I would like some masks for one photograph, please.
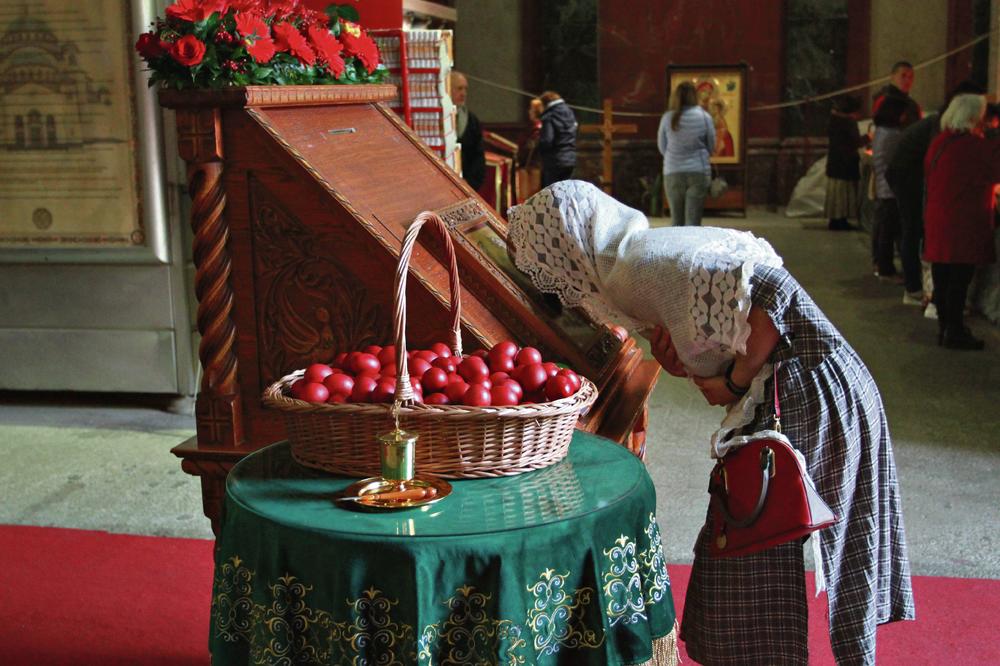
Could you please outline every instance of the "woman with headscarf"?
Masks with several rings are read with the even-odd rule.
[[[556,294],[566,306],[581,306],[599,320],[620,322],[651,336],[653,353],[670,374],[689,377],[710,404],[727,406],[727,414],[711,442],[712,457],[721,457],[745,436],[769,427],[773,413],[774,378],[778,380],[783,430],[800,453],[821,496],[840,519],[814,537],[818,589],[825,582],[829,595],[831,645],[839,664],[874,664],[876,624],[915,617],[895,466],[887,424],[877,386],[860,358],[787,271],[769,244],[747,232],[707,227],[650,228],[643,214],[624,206],[586,182],[566,181],[545,189],[510,211],[508,245],[514,262],[540,290]],[[807,609],[802,542],[785,543],[752,555],[720,559],[708,556],[711,512],[697,543],[680,634],[691,657],[702,664],[807,664]]]

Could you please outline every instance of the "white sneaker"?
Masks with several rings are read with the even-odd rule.
[[[938,319],[938,315],[935,304],[929,303],[925,309],[923,315],[925,318],[937,320]]]
[[[904,305],[923,306],[923,300],[922,302],[923,295],[922,291],[908,292],[904,291],[902,302]]]

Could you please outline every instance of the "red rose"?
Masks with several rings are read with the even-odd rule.
[[[140,35],[135,45],[135,49],[144,59],[149,60],[163,56],[167,52],[163,44],[157,35],[151,32],[147,32]]]
[[[274,25],[275,42],[275,46],[278,51],[288,51],[303,63],[310,65],[315,64],[315,54],[304,37],[292,23],[279,23]]]
[[[170,46],[170,55],[178,62],[186,66],[193,66],[199,64],[203,59],[206,49],[205,44],[193,35],[186,35]]]
[[[227,0],[178,0],[174,4],[166,8],[166,13],[168,17],[179,19],[192,22],[198,22],[203,21],[211,16],[214,12],[225,13],[228,6]]]
[[[314,25],[308,28],[308,35],[320,61],[326,63],[330,71],[335,77],[339,77],[345,69],[345,64],[341,55],[343,48],[342,44],[324,27]]]

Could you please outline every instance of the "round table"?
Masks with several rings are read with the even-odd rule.
[[[213,663],[422,664],[673,664],[675,612],[655,514],[655,491],[643,464],[625,449],[605,439],[577,431],[566,459],[546,469],[506,478],[452,481],[453,493],[437,503],[404,511],[376,513],[342,509],[331,496],[355,481],[303,467],[293,460],[288,442],[280,442],[248,455],[233,468],[227,479],[223,525],[216,551],[210,635]]]

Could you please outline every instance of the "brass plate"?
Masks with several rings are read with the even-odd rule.
[[[448,496],[452,491],[451,484],[442,479],[432,477],[422,478],[416,478],[406,481],[390,481],[380,477],[370,477],[351,484],[334,498],[338,505],[373,511],[388,511],[401,510],[420,507],[435,503]],[[372,495],[385,492],[404,490],[417,488],[433,488],[437,493],[431,498],[412,500],[391,500],[365,499],[364,495]]]

